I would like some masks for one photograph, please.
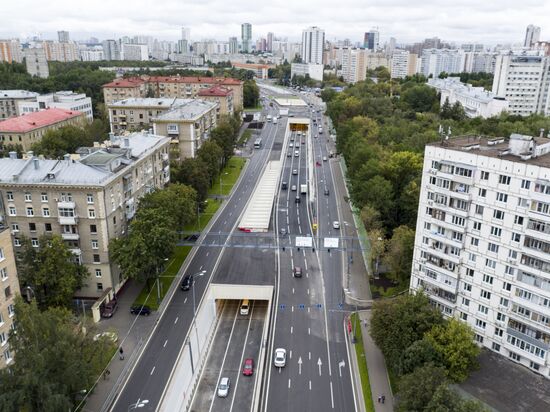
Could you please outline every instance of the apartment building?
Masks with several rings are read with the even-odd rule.
[[[104,100],[107,105],[111,104],[116,101],[132,97],[182,98],[192,99],[197,97],[200,91],[216,86],[222,86],[233,90],[233,102],[235,110],[242,110],[243,106],[243,86],[244,82],[231,78],[207,77],[154,76],[143,76],[124,79],[119,79],[107,84],[103,85]]]
[[[268,79],[268,69],[276,67],[273,65],[262,64],[248,63],[244,63],[232,62],[232,67],[237,69],[241,69],[248,70],[253,72],[255,77],[259,79]]]
[[[511,114],[526,116],[533,113],[539,113],[550,116],[550,57],[505,54],[507,55],[497,55],[495,67],[492,90],[495,94],[509,101],[509,110]]]
[[[55,61],[64,62],[79,61],[80,59],[79,50],[76,43],[70,42],[66,42],[46,41],[42,43],[42,47],[45,53],[47,61]]]
[[[22,236],[30,238],[33,246],[39,247],[39,240],[42,235],[56,234],[61,236],[74,255],[75,261],[84,264],[90,273],[82,288],[75,293],[78,297],[95,300],[111,288],[116,294],[126,280],[109,258],[109,243],[111,239],[124,235],[127,228],[128,220],[134,216],[139,198],[154,189],[163,187],[169,180],[169,138],[142,133],[136,133],[125,137],[112,136],[108,141],[90,148],[79,149],[77,154],[65,156],[63,160],[42,159],[31,155],[24,159],[18,159],[15,152],[10,152],[10,157],[0,159],[0,213],[5,224],[11,231],[14,248],[20,247]]]
[[[342,75],[345,81],[349,83],[354,83],[365,80],[367,68],[366,67],[366,62],[367,50],[360,48],[342,47],[338,54],[341,58]]]
[[[6,40],[0,40],[0,62],[5,62],[10,63],[14,62],[21,63],[22,61],[22,57],[21,46],[19,40],[15,39],[10,39]]]
[[[19,110],[19,103],[26,101],[33,101],[40,95],[37,93],[24,90],[0,90],[0,119],[5,119],[16,116],[20,115],[21,113]]]
[[[25,59],[26,68],[28,73],[32,76],[36,76],[42,78],[49,78],[49,69],[46,57],[46,54],[43,48],[28,48],[23,50],[23,56]]]
[[[404,78],[408,76],[413,76],[417,71],[417,67],[418,57],[417,55],[406,50],[394,50],[391,57],[391,65],[390,70],[392,78]]]
[[[459,77],[449,77],[444,79],[434,78],[428,79],[428,85],[436,89],[440,95],[440,104],[442,105],[448,100],[451,105],[459,102],[464,109],[467,116],[472,118],[475,117],[481,117],[486,118],[499,115],[504,111],[508,111],[509,102],[504,98],[497,96],[493,93],[481,87],[474,87],[470,84],[462,83]]]
[[[77,111],[83,113],[88,121],[93,121],[93,111],[91,98],[87,97],[84,93],[77,93],[70,91],[60,91],[58,92],[42,95],[35,94],[35,98],[24,99],[20,99],[17,104],[18,108],[17,113],[20,115],[39,111],[50,108],[56,108],[68,111]],[[1,103],[1,91],[0,93],[0,105]]]
[[[459,73],[463,71],[465,63],[465,54],[463,50],[440,49],[432,48],[430,49],[423,49],[421,57],[421,73],[428,77],[430,76],[437,77],[443,72],[450,73]]]
[[[210,132],[217,126],[217,103],[210,102],[202,100],[195,100],[189,99],[183,104],[177,106],[172,109],[161,114],[152,119],[153,123],[153,133],[158,135],[167,136],[171,139],[171,157],[175,160],[183,160],[184,158],[195,157],[197,151],[210,136]]]
[[[84,113],[53,108],[10,118],[0,122],[0,146],[11,145],[20,145],[24,151],[29,150],[32,145],[41,140],[44,134],[49,130],[54,130],[64,126],[73,125],[82,125],[86,120]]]
[[[121,60],[144,61],[149,60],[149,52],[147,44],[136,44],[122,43],[121,45],[120,54]]]
[[[199,99],[215,103],[218,105],[217,112],[218,118],[223,115],[227,115],[232,116],[234,112],[233,92],[231,89],[221,86],[215,86],[208,89],[201,90],[198,94]]]
[[[367,70],[373,70],[379,67],[383,67],[390,68],[390,60],[385,53],[379,52],[367,52],[365,56],[365,65]]]
[[[325,30],[315,26],[304,29],[302,33],[301,56],[303,63],[323,64],[323,54],[325,42]]]
[[[2,292],[0,292],[0,369],[9,365],[13,360],[14,353],[10,350],[8,342],[9,333],[14,327],[14,297],[20,293],[19,284],[16,267],[16,261],[13,249],[10,231],[4,225],[0,229],[0,281]]]
[[[550,139],[542,136],[536,137],[512,134],[509,139],[468,136],[445,140],[426,145],[410,286],[412,291],[422,291],[428,295],[431,302],[447,316],[461,319],[473,328],[477,343],[529,368],[548,378],[550,373],[549,351],[550,347]]]

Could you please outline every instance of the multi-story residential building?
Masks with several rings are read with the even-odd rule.
[[[119,44],[116,40],[112,39],[110,39],[103,41],[102,44],[105,60],[109,61],[116,60],[121,60],[120,55],[120,48]]]
[[[58,40],[59,42],[63,42],[65,43],[70,42],[70,35],[68,31],[59,31],[57,32],[58,36]]]
[[[92,48],[80,49],[80,54],[82,61],[101,61],[106,60],[104,52],[102,47],[100,46],[96,46]]]
[[[218,118],[223,115],[228,115],[232,116],[234,112],[233,94],[233,90],[222,86],[214,86],[214,87],[206,89],[199,91],[198,96],[199,99],[215,103],[217,104],[217,112]]]
[[[144,61],[149,60],[149,53],[147,44],[139,44],[121,43],[120,56],[121,60]]]
[[[417,55],[406,50],[395,50],[391,56],[391,68],[390,70],[392,78],[404,78],[408,76],[413,76],[417,71]]]
[[[322,64],[304,63],[291,63],[291,79],[294,75],[299,76],[304,76],[308,75],[312,79],[322,81],[323,77],[324,66]]]
[[[22,236],[30,238],[33,246],[39,247],[39,240],[42,235],[59,234],[71,250],[76,261],[86,266],[89,276],[81,289],[76,292],[77,297],[94,300],[111,289],[117,293],[126,280],[117,267],[109,259],[109,243],[111,239],[122,236],[127,229],[128,220],[133,217],[140,197],[156,188],[162,188],[169,180],[169,138],[144,133],[120,137],[113,136],[103,144],[90,148],[79,149],[77,155],[67,155],[64,160],[46,160],[30,155],[24,159],[18,159],[15,152],[10,152],[10,157],[0,159],[0,189],[2,221],[11,229],[13,245],[16,250],[20,245]]]
[[[153,133],[164,136],[168,136],[171,140],[171,157],[175,160],[181,160],[191,157],[195,157],[197,151],[210,136],[210,132],[217,126],[217,104],[201,100],[187,100],[185,104],[176,107],[159,115],[153,119]]]
[[[302,39],[301,55],[303,63],[323,64],[323,54],[325,39],[325,31],[319,27],[313,26],[303,30]]]
[[[496,59],[497,54],[493,53],[485,52],[481,52],[479,53],[475,53],[473,58],[473,62],[471,72],[476,73],[480,72],[489,73],[494,73],[495,69]]]
[[[379,50],[379,31],[375,29],[370,30],[372,31],[366,32],[365,31],[364,38],[363,47],[374,52]]]
[[[54,130],[64,126],[73,125],[82,125],[86,120],[84,113],[54,108],[52,108],[19,116],[10,118],[0,122],[0,146],[4,147],[7,145],[20,145],[23,151],[29,150],[32,144],[39,142],[48,130]]]
[[[238,38],[236,37],[230,37],[229,40],[228,44],[229,46],[229,54],[236,54],[239,52],[238,43]]]
[[[421,72],[427,77],[431,76],[438,77],[440,73],[444,72],[449,73],[459,73],[463,71],[464,67],[465,54],[463,50],[439,49],[431,48],[433,49],[425,49],[422,51],[421,62]]]
[[[79,51],[76,43],[70,42],[62,42],[46,41],[42,43],[43,50],[44,49],[47,61],[58,61],[62,62],[79,61],[80,59]]]
[[[14,353],[9,349],[8,339],[10,331],[14,329],[14,298],[20,291],[16,267],[16,261],[13,249],[12,241],[10,232],[6,226],[0,226],[0,282],[3,293],[0,299],[0,369],[9,365],[13,360]]]
[[[243,109],[243,82],[239,80],[231,78],[209,77],[151,76],[138,77],[123,79],[119,79],[107,84],[103,85],[104,100],[107,105],[120,100],[133,97],[146,97],[196,98],[201,90],[207,89],[216,86],[222,86],[233,90],[233,102],[235,111]]]
[[[383,67],[390,68],[390,60],[386,54],[381,52],[367,52],[365,55],[365,65],[367,70],[373,70],[379,67]]]
[[[550,115],[550,58],[539,56],[530,56],[508,54],[504,55],[498,55],[496,59],[492,90],[496,95],[506,98],[509,102],[509,111],[513,114],[525,116],[534,113],[538,113]]]
[[[499,97],[493,93],[484,89],[483,87],[474,87],[470,84],[462,83],[459,77],[449,77],[444,79],[434,78],[428,79],[428,85],[435,88],[440,94],[440,104],[442,105],[448,100],[451,105],[458,102],[463,106],[465,113],[468,117],[481,117],[486,118],[500,115],[503,111],[507,111],[509,103],[506,99]]]
[[[426,145],[410,286],[412,291],[422,291],[427,294],[432,303],[447,316],[461,319],[473,328],[478,343],[549,378],[550,371],[550,139],[543,136],[542,130],[540,137],[512,134],[509,139],[469,136],[446,140]]]
[[[242,51],[246,53],[253,51],[252,50],[252,25],[249,23],[243,23],[241,26],[241,31]]]
[[[367,68],[366,65],[366,59],[367,51],[362,48],[343,47],[339,54],[341,58],[340,65],[341,65],[342,75],[345,81],[349,83],[354,83],[365,80]]]
[[[232,62],[232,65],[234,68],[248,70],[253,72],[255,77],[259,79],[268,79],[268,70],[275,67],[266,64],[244,63]]]
[[[23,50],[23,57],[25,57],[25,61],[27,72],[32,76],[36,76],[42,78],[49,78],[49,70],[48,63],[46,59],[46,54],[43,48],[28,48]]]
[[[272,52],[273,51],[273,47],[274,33],[268,31],[266,43],[266,48],[268,52]]]
[[[5,62],[10,63],[14,62],[21,63],[23,58],[22,54],[21,47],[19,40],[15,39],[10,39],[6,40],[0,40],[0,62]]]
[[[20,115],[19,106],[18,106],[20,102],[29,101],[33,101],[40,95],[37,93],[24,90],[0,90],[0,119],[5,119],[16,116]]]
[[[530,24],[531,25],[528,25],[526,29],[526,33],[524,41],[523,46],[527,48],[532,48],[540,39],[541,28]]]
[[[178,106],[186,103],[188,99],[170,98],[129,98],[112,103],[107,106],[109,113],[109,119],[111,131],[116,134],[126,131],[135,131],[145,129],[149,129],[153,127],[152,119],[157,116]]]
[[[60,91],[54,93],[43,95],[38,95],[33,99],[27,99],[18,101],[18,114],[20,115],[38,111],[50,108],[56,108],[63,109],[67,111],[75,111],[82,112],[89,121],[93,121],[92,100],[83,93],[77,93],[70,91]]]

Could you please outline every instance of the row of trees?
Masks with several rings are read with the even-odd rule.
[[[474,334],[468,325],[455,319],[445,320],[437,309],[432,306],[424,293],[401,296],[393,300],[379,301],[373,307],[371,326],[371,334],[374,340],[385,356],[387,366],[398,379],[399,411],[482,411],[480,404],[463,400],[450,389],[448,385],[464,381],[471,370],[477,366],[477,360],[480,350],[473,340]]]
[[[390,79],[385,69],[379,68],[370,73],[378,78],[376,83],[370,79],[348,86],[341,94],[327,88],[322,93],[322,98],[327,104],[327,111],[337,132],[337,149],[345,158],[348,168],[347,175],[352,203],[359,209],[373,248],[372,260],[385,262],[389,270],[388,276],[404,286],[408,283],[411,262],[423,160],[423,152],[426,144],[441,139],[438,130],[441,124],[445,130],[451,129],[453,135],[472,134],[507,137],[512,133],[538,135],[540,128],[548,130],[550,126],[550,119],[537,115],[523,117],[506,114],[488,119],[465,117],[463,107],[445,103],[440,107],[440,98],[435,89],[425,84],[427,79],[419,74],[399,81]]]

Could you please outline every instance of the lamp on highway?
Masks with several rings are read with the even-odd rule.
[[[191,288],[192,286],[193,305],[193,317],[195,317],[196,313],[195,294],[194,283],[195,285],[195,277],[199,277],[204,275],[206,274],[206,270],[204,270],[202,271],[192,275],[192,283]]]
[[[195,290],[194,286],[195,282],[195,277],[202,276],[206,274],[206,270],[202,271],[192,275],[192,279],[191,286],[192,290],[193,306],[193,327],[194,327],[197,340],[197,347],[199,350],[199,357],[200,355],[200,348],[198,336],[198,331],[196,325],[196,313]],[[192,374],[194,374],[195,368],[193,358],[193,354],[191,342],[191,338],[190,336],[188,342],[191,365]]]
[[[138,400],[136,403],[132,404],[129,406],[128,411],[133,410],[138,408],[142,408],[149,403],[149,400],[145,399],[146,400],[142,400],[138,399]]]

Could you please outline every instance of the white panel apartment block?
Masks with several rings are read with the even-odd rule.
[[[508,139],[501,138],[495,139],[472,137],[458,138],[426,146],[410,287],[414,291],[422,290],[429,295],[431,302],[445,314],[463,320],[473,328],[478,343],[532,369],[548,378],[550,371],[548,356],[550,345],[550,153],[550,138],[513,135]]]

